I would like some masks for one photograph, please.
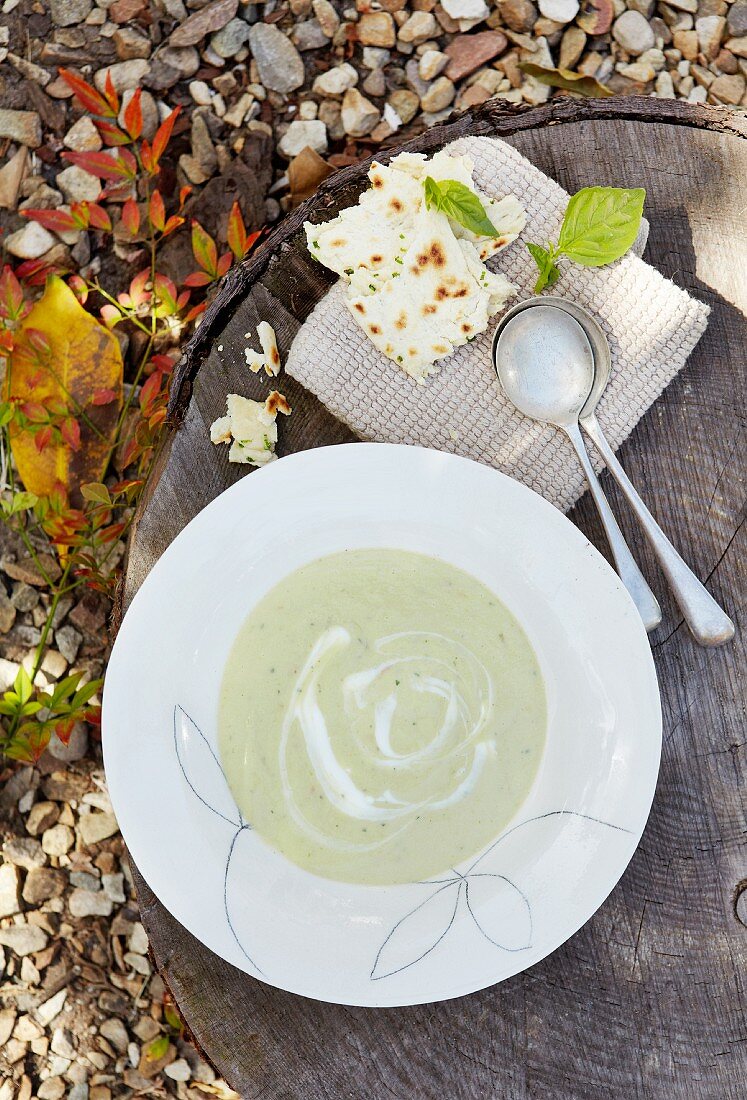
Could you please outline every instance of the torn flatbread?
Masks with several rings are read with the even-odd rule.
[[[524,208],[512,194],[495,199],[481,194],[472,182],[472,162],[469,157],[454,157],[442,151],[429,159],[422,153],[401,153],[386,166],[374,162],[369,172],[372,187],[361,195],[358,205],[347,209],[325,225],[305,225],[310,253],[348,282],[347,307],[378,349],[419,382],[433,372],[435,363],[488,327],[489,321],[516,290],[504,276],[488,271],[483,262],[511,243],[525,226]],[[498,234],[494,238],[476,235],[445,214],[426,207],[423,182],[428,175],[437,181],[456,180],[476,193]]]
[[[230,443],[229,462],[250,464],[258,467],[265,465],[276,458],[275,449],[278,436],[276,420],[278,412],[289,416],[291,409],[285,397],[277,391],[272,391],[264,403],[234,394],[227,394],[227,414],[213,422],[210,429],[210,439],[215,444]]]

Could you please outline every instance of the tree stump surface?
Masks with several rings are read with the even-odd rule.
[[[692,641],[643,538],[607,475],[604,482],[636,555],[661,599],[665,618],[651,639],[662,691],[664,738],[659,788],[641,845],[612,895],[579,933],[543,962],[497,986],[458,1000],[404,1009],[360,1009],[322,1004],[276,990],[231,967],[202,946],[161,905],[134,868],[140,907],[156,963],[201,1048],[242,1097],[281,1100],[416,1098],[523,1100],[736,1100],[747,1095],[747,735],[747,664],[743,630],[747,568],[745,477],[747,388],[745,303],[747,117],[733,110],[652,99],[631,98],[594,101],[562,100],[514,113],[489,104],[424,134],[406,147],[429,151],[465,133],[496,135],[507,140],[570,192],[591,184],[646,187],[651,231],[645,259],[713,308],[708,328],[686,367],[639,424],[620,452],[626,469],[682,553],[738,622],[735,642],[719,650],[702,650]],[[170,434],[156,464],[131,537],[123,600],[126,605],[159,555],[193,516],[245,471],[208,442],[208,426],[224,409],[227,391],[260,397],[267,387],[244,366],[244,337],[262,318],[272,321],[283,352],[333,277],[309,259],[299,233],[303,219],[328,217],[355,200],[365,183],[366,165],[356,165],[332,176],[314,197],[277,227],[257,254],[230,274],[179,364],[172,395]],[[353,440],[354,435],[296,383],[281,379],[295,412],[281,427],[280,453]],[[604,537],[587,495],[570,516],[603,551]]]

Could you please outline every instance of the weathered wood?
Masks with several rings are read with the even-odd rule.
[[[730,648],[704,651],[691,642],[641,536],[618,506],[626,533],[663,602],[666,620],[652,640],[662,688],[665,736],[659,791],[640,848],[610,899],[569,943],[529,971],[490,990],[451,1002],[400,1010],[341,1009],[281,993],[233,969],[206,950],[167,913],[135,871],[142,913],[156,960],[198,1042],[243,1097],[298,1098],[501,1098],[543,1100],[630,1098],[729,1100],[744,1096],[747,1062],[744,981],[747,970],[747,766],[744,614],[747,541],[745,526],[745,367],[744,278],[747,238],[744,215],[745,144],[736,139],[745,119],[727,110],[640,99],[585,102],[567,100],[515,115],[489,107],[422,136],[417,147],[429,149],[466,131],[502,135],[570,191],[594,182],[647,187],[651,235],[646,258],[714,308],[708,330],[685,370],[640,424],[620,453],[624,464],[684,554],[738,621],[738,636]],[[227,389],[247,386],[242,337],[262,317],[271,317],[285,347],[327,283],[325,273],[292,244],[304,217],[350,202],[362,183],[358,167],[332,177],[316,198],[276,229],[267,248],[229,280],[182,360],[172,408],[172,430],[131,543],[126,592],[130,596],[163,549],[193,515],[244,470],[228,467],[207,442],[206,425],[218,414]],[[310,395],[283,379],[296,411],[283,427],[282,452],[353,438]],[[601,547],[601,531],[585,498],[571,516]]]

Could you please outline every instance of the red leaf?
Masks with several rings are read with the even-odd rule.
[[[119,97],[115,89],[110,69],[106,71],[104,96],[115,116],[118,115],[120,108],[120,102]]]
[[[43,404],[35,402],[24,402],[20,407],[21,412],[32,424],[41,423],[45,423],[47,419],[47,410]]]
[[[167,414],[165,406],[158,409],[149,417],[148,422],[149,428],[154,429],[165,420]]]
[[[71,71],[60,67],[59,74],[72,90],[77,100],[84,109],[92,114],[116,119],[117,112],[104,97],[98,91],[79,76]]]
[[[168,219],[163,228],[163,236],[165,237],[177,229],[184,224],[185,218],[174,215]]]
[[[217,273],[219,277],[223,277],[230,268],[234,258],[231,252],[226,252],[219,259],[217,267]]]
[[[97,152],[74,152],[64,151],[63,156],[70,161],[96,177],[117,182],[134,180],[137,175],[137,163],[133,155],[128,150],[120,148],[114,156],[105,151]]]
[[[133,278],[130,284],[129,291],[129,298],[131,304],[135,309],[145,304],[150,295],[146,288],[150,280],[151,274],[150,269],[146,268]]]
[[[149,219],[153,228],[159,231],[163,230],[165,225],[165,211],[163,199],[159,190],[156,189],[151,196],[149,204]]]
[[[54,729],[59,739],[64,745],[68,744],[71,734],[75,724],[75,719],[71,718],[66,718],[64,719],[60,719],[55,725]]]
[[[180,188],[179,197],[179,209],[182,209],[186,200],[191,193],[193,189],[191,186],[184,186]]]
[[[214,280],[206,272],[194,272],[186,277],[183,284],[188,287],[198,287],[208,285]]]
[[[28,209],[20,212],[23,216],[36,222],[52,232],[64,232],[74,230],[78,227],[71,213],[56,210]]]
[[[210,274],[213,279],[217,276],[217,248],[213,239],[196,220],[192,220],[192,248],[195,259],[201,268]]]
[[[124,318],[122,314],[113,304],[105,304],[99,310],[102,321],[107,328],[111,329]]]
[[[5,265],[0,276],[0,316],[10,320],[15,320],[19,318],[23,309],[24,301],[23,290],[18,280],[9,265]]]
[[[130,99],[124,112],[124,126],[129,136],[134,140],[140,137],[142,133],[143,123],[141,104],[141,99],[142,91],[138,87]]]
[[[81,304],[85,304],[87,300],[89,291],[85,282],[79,275],[75,274],[68,279],[68,284]]]
[[[115,400],[117,395],[114,390],[108,389],[100,389],[102,390],[95,391],[90,402],[95,406],[102,406],[110,404],[111,402]]]
[[[260,229],[248,235],[247,239],[246,252],[245,254],[249,253],[264,233],[264,229]]]
[[[122,208],[121,219],[122,223],[130,234],[133,236],[138,232],[140,224],[140,212],[137,203],[130,197],[124,204]]]
[[[51,427],[47,426],[38,431],[34,437],[34,441],[37,452],[41,453],[47,445],[51,442],[53,433]]]
[[[150,359],[150,364],[154,369],[162,372],[163,373],[170,373],[172,370],[176,360],[170,356],[165,354],[156,354]]]
[[[44,285],[49,276],[57,274],[65,274],[69,269],[62,264],[51,264],[41,259],[23,261],[15,270],[16,276],[30,286],[37,286]]]
[[[48,338],[45,333],[40,330],[33,328],[28,328],[24,330],[26,338],[31,346],[38,354],[47,356],[51,354],[51,345]]]
[[[94,119],[94,123],[102,139],[107,146],[116,146],[130,144],[131,138],[126,134],[116,125],[108,121],[98,119]]]
[[[125,445],[122,451],[121,468],[124,470],[135,461],[139,451],[139,446],[135,438],[131,438]]]
[[[185,320],[188,324],[194,321],[207,309],[207,302],[201,302],[193,307],[186,315]]]
[[[98,229],[108,232],[112,231],[112,225],[110,217],[107,211],[101,205],[94,203],[88,203],[88,211],[91,225]]]
[[[237,260],[241,259],[246,251],[247,241],[247,235],[243,219],[238,201],[234,201],[228,220],[227,233],[227,242],[230,248]]]
[[[160,392],[161,382],[161,376],[160,372],[155,372],[146,380],[141,389],[139,399],[140,407],[147,416],[150,405]]]
[[[162,156],[170,140],[174,125],[180,112],[181,108],[177,106],[158,128],[152,142],[153,171],[155,171]]]
[[[176,305],[178,312],[185,308],[191,296],[190,290],[183,290],[179,295],[176,301]]]
[[[80,449],[81,441],[81,435],[79,422],[75,418],[69,417],[62,422],[60,429],[60,433],[64,442],[70,447],[70,449],[76,452]]]

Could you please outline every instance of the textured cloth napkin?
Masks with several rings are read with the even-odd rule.
[[[285,368],[363,439],[428,446],[472,458],[495,467],[525,483],[564,511],[569,509],[586,488],[584,478],[572,448],[553,428],[526,419],[506,400],[491,363],[491,342],[498,315],[483,334],[455,351],[424,384],[416,383],[372,345],[344,305],[345,287],[341,279],[317,306],[298,332]],[[591,268],[564,263],[560,282],[552,291],[587,307],[602,324],[611,345],[613,367],[611,379],[597,413],[611,445],[617,449],[646,410],[680,370],[706,327],[709,309],[669,281],[631,252],[609,267]],[[489,261],[490,268],[503,272],[519,289],[506,308],[532,295],[538,271],[522,241],[557,240],[569,195],[504,141],[486,138],[463,138],[449,145],[448,152],[473,158],[475,184],[490,197],[513,192],[526,207],[527,225],[522,237]]]

